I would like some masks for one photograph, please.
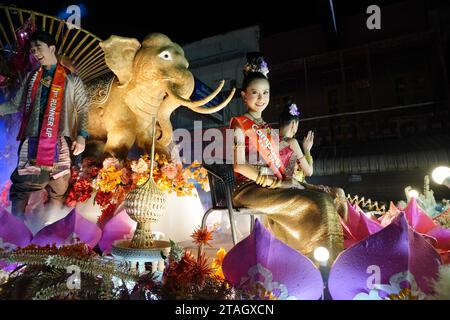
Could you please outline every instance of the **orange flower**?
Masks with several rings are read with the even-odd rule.
[[[192,265],[191,274],[192,283],[202,285],[206,279],[208,277],[212,275],[213,273],[213,269],[209,266],[208,259],[205,255],[205,253],[202,253],[197,259],[196,263]]]
[[[194,243],[198,245],[210,245],[208,242],[212,240],[212,234],[213,230],[208,231],[208,228],[206,227],[203,229],[199,227],[200,228],[197,228],[191,236],[194,240]]]

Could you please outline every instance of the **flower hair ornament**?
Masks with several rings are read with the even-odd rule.
[[[265,77],[268,77],[269,69],[268,70],[268,65],[266,61],[263,60],[265,59],[259,58],[261,59],[257,59],[256,63],[254,62],[248,62],[244,67],[244,74],[247,74],[251,72],[258,72],[262,73]]]
[[[300,113],[296,104],[294,103],[292,103],[289,107],[289,114],[291,114],[293,116],[298,116],[296,117],[300,116]]]

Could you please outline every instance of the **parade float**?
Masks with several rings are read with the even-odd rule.
[[[10,185],[7,178],[16,165],[15,155],[18,113],[0,118],[1,135],[0,158],[2,163],[0,217],[0,299],[138,299],[153,300],[176,299],[227,299],[284,300],[288,299],[385,300],[450,299],[450,204],[447,200],[435,201],[427,176],[423,193],[411,196],[406,189],[406,203],[390,204],[388,209],[363,198],[348,195],[348,216],[346,220],[340,218],[340,232],[332,235],[329,248],[318,246],[312,254],[305,255],[291,248],[276,238],[257,219],[251,233],[227,251],[221,247],[212,258],[204,250],[220,233],[216,225],[190,229],[194,247],[184,248],[175,242],[177,230],[165,230],[165,238],[161,238],[151,225],[163,216],[176,214],[168,205],[167,196],[172,202],[197,195],[197,189],[209,189],[208,171],[198,162],[184,163],[173,156],[171,114],[177,107],[184,106],[198,113],[213,113],[225,107],[234,95],[234,90],[217,107],[203,107],[222,90],[223,82],[206,98],[196,101],[189,100],[195,85],[181,47],[162,34],[150,34],[141,43],[135,39],[112,36],[105,41],[82,29],[73,28],[60,19],[23,9],[1,6],[0,81],[3,102],[12,97],[25,72],[37,67],[25,51],[25,43],[32,32],[38,28],[48,31],[57,41],[59,59],[80,76],[86,85],[90,100],[89,138],[85,157],[72,169],[65,209],[60,212],[46,212],[46,192],[37,192],[29,200],[26,220],[22,221],[11,214],[8,193]],[[199,226],[204,212],[196,212],[198,219],[188,218]]]

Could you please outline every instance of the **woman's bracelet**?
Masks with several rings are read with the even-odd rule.
[[[259,172],[257,177],[255,181],[256,184],[259,185],[261,184],[262,176],[260,172]]]
[[[275,177],[274,177],[275,179],[269,187],[270,189],[274,189],[279,187],[281,185],[282,181],[282,180]]]

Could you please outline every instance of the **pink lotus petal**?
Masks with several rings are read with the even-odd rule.
[[[434,228],[427,232],[427,235],[430,236],[434,237],[437,241],[437,245],[435,247],[440,248],[438,249],[450,250],[450,229],[445,228],[438,226]]]
[[[439,253],[443,262],[443,264],[450,264],[450,250],[446,250],[448,251],[439,251]]]
[[[429,216],[420,209],[415,198],[413,196],[404,211],[409,224],[416,232],[421,233],[426,233],[437,226]]]
[[[99,242],[99,247],[104,253],[109,254],[111,251],[112,246],[116,241],[126,239],[131,239],[133,235],[136,228],[137,223],[129,217],[124,208],[106,223],[103,229],[103,233],[101,238]]]
[[[384,227],[390,224],[393,219],[402,211],[396,207],[392,201],[391,200],[389,210],[382,216],[379,219],[380,224]]]
[[[41,246],[44,246],[48,244],[53,244],[60,245],[69,244],[80,241],[87,244],[92,248],[97,244],[101,237],[101,229],[95,224],[81,216],[74,208],[66,217],[45,227],[36,234],[31,243]]]
[[[352,245],[364,239],[368,236],[377,232],[381,230],[382,226],[378,222],[367,217],[361,209],[357,206],[353,206],[348,203],[348,218],[346,223],[341,218],[340,220],[343,227],[344,235],[344,246],[347,248]]]

